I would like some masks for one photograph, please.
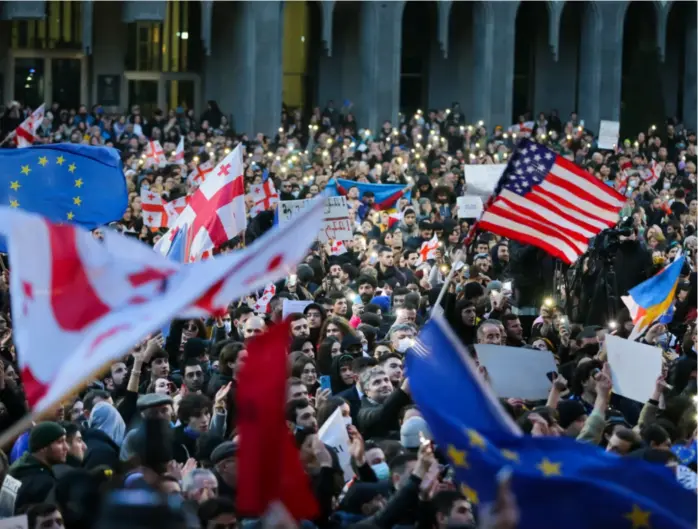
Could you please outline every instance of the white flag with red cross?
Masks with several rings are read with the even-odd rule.
[[[45,105],[43,104],[33,111],[31,115],[20,124],[14,131],[14,142],[18,148],[27,147],[31,146],[37,139],[37,131],[44,118],[45,112]]]
[[[214,167],[212,162],[209,160],[199,165],[190,173],[189,178],[188,176],[190,185],[195,185],[193,184],[201,185],[206,179],[209,173],[213,171]]]
[[[261,297],[255,302],[251,306],[256,312],[261,313],[270,313],[271,311],[270,301],[276,293],[276,287],[274,283],[269,283],[265,288]]]
[[[154,191],[142,188],[141,191],[141,197],[142,217],[144,225],[153,228],[169,228],[174,224],[179,215],[186,207],[187,197],[181,197],[170,202],[165,202],[159,193]]]
[[[343,241],[336,240],[331,243],[330,248],[330,255],[335,256],[342,255],[348,251]]]
[[[188,197],[188,203],[171,228],[156,244],[155,249],[166,256],[177,229],[187,224],[189,241],[185,253],[186,263],[201,259],[205,252],[210,252],[232,239],[247,228],[244,189],[244,174],[241,145],[239,145],[217,165],[203,184]]]
[[[181,136],[178,144],[175,151],[174,156],[174,163],[178,165],[184,165],[184,136]]]
[[[250,216],[254,218],[258,214],[263,211],[271,209],[273,205],[278,203],[279,197],[272,180],[268,179],[267,181],[261,184],[256,184],[251,187],[249,195],[251,198],[254,204],[250,211]]]
[[[182,212],[186,207],[188,202],[189,196],[185,196],[176,199],[169,202],[165,203],[164,208],[167,215],[167,223],[165,227],[173,227],[177,219]]]
[[[439,248],[440,244],[435,234],[432,239],[428,241],[423,242],[420,248],[419,253],[420,256],[416,264],[420,264],[427,261],[431,259],[436,259],[436,250]]]
[[[8,243],[14,343],[20,351],[19,368],[28,401],[35,413],[46,412],[83,384],[96,377],[112,362],[128,353],[133,346],[174,318],[206,317],[224,312],[231,301],[242,298],[289,274],[305,256],[321,228],[325,201],[319,200],[310,208],[303,211],[291,223],[273,228],[246,248],[214,259],[187,265],[170,260],[152,251],[149,246],[111,230],[105,232],[103,241],[96,240],[90,231],[73,224],[55,225],[40,215],[0,206],[0,234]]]
[[[160,167],[164,167],[167,163],[167,159],[163,150],[158,140],[152,140],[148,142],[145,153],[146,156],[145,161],[145,169],[155,166]]]

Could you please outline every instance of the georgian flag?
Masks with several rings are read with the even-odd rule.
[[[339,240],[336,240],[331,243],[330,248],[330,254],[333,256],[337,256],[342,255],[348,251],[343,241]]]
[[[420,256],[417,265],[427,261],[431,259],[436,259],[436,250],[439,248],[440,244],[436,235],[434,235],[430,241],[425,241],[421,246],[419,252]]]
[[[55,224],[40,216],[22,210],[0,207],[0,234],[6,238],[9,250],[10,286],[13,320],[14,341],[20,353],[18,361],[26,396],[33,411],[37,415],[51,409],[90,380],[98,376],[111,362],[126,355],[134,346],[174,318],[187,319],[212,316],[226,310],[229,303],[284,277],[304,258],[321,228],[325,206],[321,198],[294,217],[294,222],[274,227],[246,248],[211,260],[184,265],[157,254],[149,246],[111,230],[105,232],[103,241],[96,240],[90,231],[73,224]]]
[[[174,154],[174,163],[178,165],[184,165],[184,136],[181,136],[178,144]]]
[[[258,184],[251,186],[249,195],[254,203],[250,211],[250,216],[253,218],[261,212],[272,208],[273,205],[278,203],[279,199],[279,195],[275,189],[273,181],[269,179],[262,184]]]
[[[45,112],[45,105],[43,104],[33,111],[31,115],[20,124],[14,132],[14,142],[18,148],[29,147],[37,140],[37,131],[44,118]]]
[[[141,190],[141,201],[143,224],[151,228],[169,228],[174,224],[179,215],[184,209],[187,203],[187,197],[181,197],[170,202],[165,202],[159,193],[143,188]]]
[[[265,288],[262,295],[251,307],[257,312],[266,314],[271,312],[270,302],[273,297],[276,293],[276,287],[274,283],[269,283]]]
[[[154,166],[163,167],[167,164],[167,159],[163,150],[158,140],[153,140],[148,142],[146,149],[145,168],[147,169]]]
[[[207,175],[213,171],[214,167],[212,162],[213,161],[209,160],[197,166],[193,172],[188,176],[190,185],[196,184],[200,185],[205,182]]]

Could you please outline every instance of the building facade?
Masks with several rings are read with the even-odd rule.
[[[600,119],[620,121],[622,134],[634,134],[673,115],[695,130],[697,69],[696,2],[662,1],[526,1],[461,2],[448,0],[403,2],[267,1],[229,2],[206,0],[135,0],[120,2],[63,2],[56,0],[20,2],[0,2],[0,89],[3,101],[19,98],[29,104],[57,101],[68,106],[99,103],[115,111],[138,103],[146,113],[152,108],[193,108],[201,112],[206,100],[214,99],[225,113],[231,114],[237,131],[274,133],[280,121],[282,103],[308,111],[333,99],[336,107],[350,106],[360,126],[375,129],[385,120],[397,121],[399,112],[445,107],[459,101],[468,121],[508,126],[526,112],[539,113],[557,109],[563,117],[576,110],[589,129],[597,130]]]

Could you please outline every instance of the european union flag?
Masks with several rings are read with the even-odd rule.
[[[72,222],[90,229],[121,218],[127,206],[128,194],[119,153],[112,148],[70,144],[52,144],[18,149],[0,149],[0,204],[7,205],[40,214],[55,222]]]
[[[671,469],[642,461],[620,457],[603,451],[597,446],[575,442],[572,438],[523,436],[478,374],[474,362],[462,348],[443,318],[437,315],[427,323],[407,357],[407,368],[412,396],[429,425],[435,440],[450,460],[463,493],[474,505],[495,500],[498,486],[496,475],[505,465],[512,470],[512,486],[521,514],[520,528],[551,529],[655,528],[672,529],[696,528],[696,495],[679,484]]]

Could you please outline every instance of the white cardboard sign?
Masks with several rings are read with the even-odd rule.
[[[557,369],[552,352],[519,347],[513,347],[484,344],[476,344],[475,348],[479,362],[487,369],[491,385],[498,397],[507,398],[517,398],[533,400],[546,399],[552,384],[547,375],[552,372],[556,373]]]
[[[656,347],[624,339],[611,335],[606,335],[605,340],[608,361],[611,369],[613,392],[621,396],[640,402],[645,402],[652,396],[657,378],[662,373],[662,350]]]
[[[469,165],[465,164],[464,169],[465,181],[467,185],[467,195],[476,195],[487,198],[493,194],[505,168],[507,164],[495,164]]]
[[[318,240],[324,243],[334,240],[349,241],[353,239],[353,232],[349,214],[348,205],[344,196],[337,196],[335,197],[327,197],[325,205],[325,211],[323,221],[323,226],[318,235]],[[307,208],[311,202],[310,198],[303,200],[289,200],[280,202],[278,208],[279,224],[284,224],[289,222],[301,211]]]
[[[479,218],[483,211],[483,202],[480,196],[468,195],[457,198],[458,216],[460,219],[469,218]]]
[[[620,126],[619,122],[615,121],[601,120],[599,128],[599,135],[597,144],[599,149],[613,150],[618,143],[619,139],[619,132]]]
[[[282,318],[285,319],[289,315],[295,313],[302,313],[307,306],[313,302],[311,301],[299,300],[283,299],[282,310]]]
[[[349,451],[349,446],[350,442],[348,433],[341,414],[341,408],[337,408],[333,414],[327,419],[318,432],[318,436],[321,441],[332,448],[337,454],[340,466],[343,470],[345,483],[353,478],[354,474],[351,464],[351,455]]]

